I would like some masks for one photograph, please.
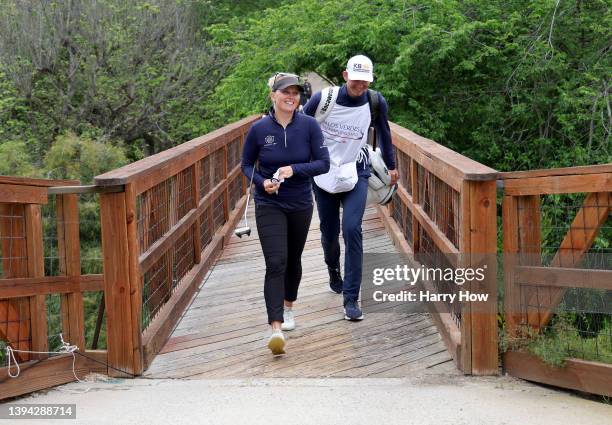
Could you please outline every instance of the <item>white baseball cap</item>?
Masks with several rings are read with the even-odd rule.
[[[367,57],[363,55],[357,55],[349,59],[346,70],[348,74],[348,80],[356,80],[372,82],[374,80],[373,75],[373,65],[371,60]]]

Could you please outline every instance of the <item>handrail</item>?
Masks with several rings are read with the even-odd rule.
[[[134,182],[136,184],[135,191],[137,195],[163,181],[167,176],[175,174],[179,171],[189,167],[210,153],[229,141],[239,136],[240,129],[258,119],[262,115],[254,115],[177,146],[95,177],[94,181],[96,186],[109,186],[122,185]]]
[[[417,134],[390,121],[390,126],[394,140],[394,144],[434,174],[437,174],[443,168],[446,174],[437,176],[443,179],[447,179],[449,174],[462,180],[469,181],[487,181],[496,179],[499,173],[495,170],[487,166],[475,161],[431,140]]]
[[[84,185],[78,186],[60,186],[50,187],[47,193],[51,195],[70,194],[77,194],[100,193],[116,193],[124,191],[124,185],[110,186]]]
[[[500,172],[498,178],[502,180],[513,179],[518,179],[540,177],[559,176],[592,174],[605,173],[612,173],[612,163],[603,164],[586,166],[569,167],[546,169],[542,169],[523,171]]]
[[[76,180],[66,179],[53,180],[32,178],[13,176],[8,176],[0,175],[0,184],[27,185],[25,186],[45,187],[64,186],[75,185],[79,185],[80,181]]]
[[[551,194],[564,194],[584,192],[589,193],[608,191],[612,184],[612,164],[602,164],[588,167],[575,167],[527,171],[500,173],[498,185],[503,189],[505,195],[520,196]]]

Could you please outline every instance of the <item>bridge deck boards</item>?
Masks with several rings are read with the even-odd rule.
[[[366,313],[365,321],[352,323],[344,320],[341,307],[342,297],[328,291],[326,270],[320,243],[319,222],[315,211],[303,257],[303,277],[298,300],[295,306],[297,329],[287,333],[287,355],[273,358],[266,347],[266,339],[268,331],[263,294],[264,261],[258,240],[252,208],[250,208],[251,237],[241,239],[233,237],[222,255],[206,278],[204,284],[168,341],[144,375],[153,378],[194,378],[312,377],[406,377],[424,373],[445,374],[458,373],[429,315],[425,313],[405,313],[396,308],[385,307],[385,311]],[[396,252],[375,210],[370,208],[366,211],[363,224],[365,252]]]

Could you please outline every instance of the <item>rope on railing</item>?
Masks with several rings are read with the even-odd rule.
[[[5,349],[8,357],[8,363],[7,372],[9,377],[13,378],[17,378],[20,374],[20,367],[15,357],[14,352],[20,353],[43,354],[63,354],[67,353],[72,354],[73,359],[72,364],[72,371],[75,378],[78,382],[84,382],[78,378],[75,371],[75,364],[76,358],[75,353],[79,348],[75,345],[71,345],[64,341],[62,333],[59,334],[61,341],[61,346],[59,350],[50,352],[40,351],[20,350],[14,349],[8,344]],[[11,373],[11,363],[14,362],[17,371],[16,375]]]

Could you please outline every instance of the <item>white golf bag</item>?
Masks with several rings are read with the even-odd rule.
[[[397,188],[397,184],[390,186],[391,180],[388,169],[382,157],[380,147],[374,150],[370,145],[366,145],[371,165],[372,166],[371,175],[368,180],[368,191],[366,205],[375,204],[385,205],[390,202]]]

